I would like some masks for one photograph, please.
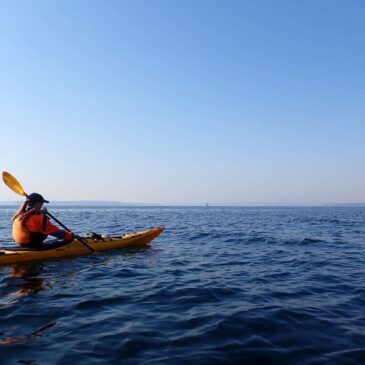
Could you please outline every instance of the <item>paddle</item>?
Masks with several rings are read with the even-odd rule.
[[[17,194],[22,196],[29,197],[28,196],[23,189],[22,186],[16,178],[9,173],[5,171],[2,174],[3,180],[6,185],[13,191]],[[66,226],[47,211],[46,214],[55,221],[66,230],[70,232],[71,232]],[[95,253],[94,252],[93,248],[88,245],[83,239],[77,236],[74,237],[93,253]]]

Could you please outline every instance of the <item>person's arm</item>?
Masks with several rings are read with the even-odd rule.
[[[54,233],[48,233],[58,239],[60,239],[65,240],[72,239],[74,236],[72,232],[70,232],[63,230],[59,229],[59,230],[52,232]]]
[[[27,198],[18,209],[14,215],[13,214],[12,221],[13,221],[20,215],[24,213],[25,212],[29,202]]]
[[[44,231],[43,229],[43,233],[56,237],[58,239],[66,240],[71,239],[74,237],[73,233],[59,228],[50,222],[50,218],[46,217],[47,221],[46,222],[46,226]]]

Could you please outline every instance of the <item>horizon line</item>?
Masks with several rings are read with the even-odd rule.
[[[221,203],[217,202],[213,203],[174,202],[168,203],[149,203],[127,202],[104,200],[55,200],[50,202],[47,206],[58,205],[66,205],[70,206],[74,205],[101,206],[158,206],[162,207],[166,206],[207,207],[321,207],[352,206],[365,206],[365,202],[345,202],[341,203],[337,202],[329,203],[319,203],[314,202],[310,203],[271,202],[225,202]],[[12,205],[21,204],[22,200],[6,200],[0,201],[0,205]]]

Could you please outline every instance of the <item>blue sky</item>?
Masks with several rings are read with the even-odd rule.
[[[27,191],[39,191],[52,200],[118,200],[128,202],[193,203],[275,202],[286,203],[318,203],[365,202],[365,71],[365,24],[363,20],[365,3],[358,1],[237,1],[194,0],[168,1],[10,1],[0,1],[0,154],[1,170],[7,170],[17,176]],[[12,200],[16,198],[4,185],[0,190],[0,200]]]

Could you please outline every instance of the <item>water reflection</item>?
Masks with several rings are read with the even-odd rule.
[[[22,298],[27,295],[45,290],[42,274],[44,269],[43,265],[39,264],[35,265],[23,264],[14,264],[6,268],[9,272],[7,277],[2,281],[6,283],[2,290],[4,294],[1,297],[1,304],[5,306],[8,304],[12,305]],[[8,328],[0,333],[0,345],[9,345],[31,339],[37,337],[42,336],[45,331],[55,326],[57,322],[51,322],[33,330],[29,333],[18,335],[14,335],[8,332],[17,332],[17,327],[15,326]],[[19,360],[18,363],[29,364],[37,364],[32,360]]]
[[[15,336],[11,336],[2,338],[0,338],[0,345],[7,345],[17,343],[21,341],[27,340],[35,337],[42,336],[44,331],[53,327],[56,325],[56,322],[52,322],[36,329],[29,333],[24,335]]]
[[[16,362],[20,364],[31,365],[37,365],[37,363],[33,360],[19,360]]]
[[[9,281],[8,286],[11,287],[21,288],[8,294],[18,297],[32,293],[36,293],[44,290],[43,280],[40,275],[43,271],[43,265],[31,265],[33,266],[26,265],[16,264],[11,266],[11,271],[9,277]]]

